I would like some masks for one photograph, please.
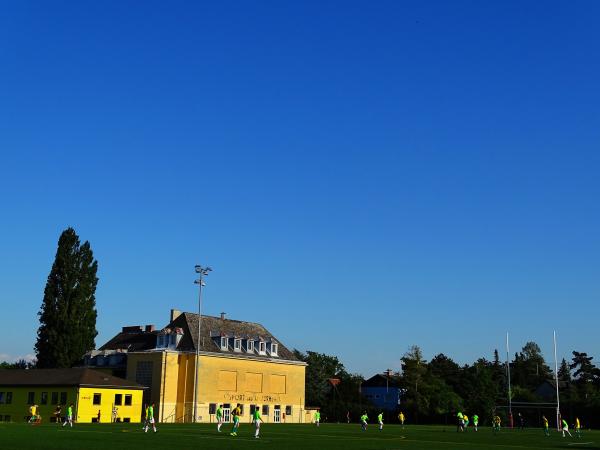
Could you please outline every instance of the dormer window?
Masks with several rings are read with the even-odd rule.
[[[221,337],[221,343],[220,348],[221,346],[221,350],[226,351],[228,350],[228,338],[226,337]]]
[[[234,341],[234,351],[239,352],[241,352],[242,348],[242,340],[239,338],[235,338]]]
[[[271,343],[271,355],[274,356],[278,356],[278,344],[276,343]]]
[[[262,341],[260,341],[259,344],[259,354],[264,355],[266,354],[266,342]]]
[[[248,340],[247,343],[247,353],[254,353],[254,341],[252,340]]]

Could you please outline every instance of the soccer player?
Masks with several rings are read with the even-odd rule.
[[[542,416],[544,432],[545,436],[548,437],[550,436],[549,429],[549,424],[548,419],[544,416]]]
[[[398,416],[398,418],[401,424],[402,428],[404,428],[405,415],[404,415],[402,411],[401,411]]]
[[[233,426],[232,431],[229,435],[236,436],[237,436],[237,432],[239,427],[241,411],[240,406],[240,404],[238,404],[232,413],[233,419]]]
[[[57,405],[53,414],[55,418],[56,422],[56,423],[60,424],[62,421],[62,409],[61,405]]]
[[[321,426],[320,425],[320,411],[317,410],[314,415],[314,421],[317,427]]]
[[[217,410],[216,409],[217,427],[217,431],[220,432],[221,432],[221,427],[223,423],[223,412],[222,405],[219,404]]]
[[[381,431],[383,428],[383,412],[381,412],[378,416],[379,430]]]
[[[368,422],[368,417],[366,412],[366,410],[360,418],[362,431],[366,431]]]
[[[581,432],[581,425],[578,417],[576,417],[575,422],[575,431],[578,438],[580,438],[582,437]]]
[[[496,415],[493,418],[493,429],[494,433],[498,433],[500,430],[501,424],[501,420],[500,416]]]
[[[260,430],[260,425],[262,421],[262,420],[259,407],[257,406],[255,410],[253,415],[253,419],[255,427],[255,438],[259,438]]]
[[[116,405],[114,405],[112,411],[112,415],[111,420],[114,424],[115,423],[117,422],[118,414],[118,409]]]
[[[467,415],[463,415],[463,427],[465,431],[467,430],[469,423],[469,419]]]
[[[464,429],[463,415],[461,411],[460,410],[457,414],[457,432],[461,432],[465,430]]]
[[[33,423],[36,421],[37,415],[37,408],[38,406],[36,404],[32,404],[29,409],[30,415],[28,422],[29,423]]]
[[[72,403],[68,406],[67,411],[66,421],[62,424],[63,427],[68,424],[71,426],[69,427],[73,427],[73,405]]]
[[[565,432],[571,437],[572,437],[571,433],[570,433],[568,424],[566,420],[562,419],[562,436],[565,437]]]
[[[478,430],[478,419],[479,419],[477,414],[474,414],[472,420],[473,418],[473,422],[474,430],[476,433]]]
[[[151,403],[147,408],[146,423],[144,428],[144,432],[147,432],[150,424],[151,424],[154,432],[156,433],[157,431],[155,424],[154,413],[154,403]]]
[[[148,423],[148,411],[149,407],[148,404],[145,404],[144,409],[144,418],[143,425],[142,429],[144,430],[146,427]]]

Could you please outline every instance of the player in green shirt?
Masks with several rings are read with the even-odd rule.
[[[68,406],[67,411],[67,415],[66,420],[63,424],[63,427],[69,424],[71,428],[73,425],[73,405],[72,403]]]
[[[463,416],[462,412],[459,411],[457,414],[457,432],[460,431],[464,431],[464,427]]]
[[[154,432],[156,433],[157,431],[155,424],[154,413],[154,403],[152,403],[147,407],[146,422],[144,429],[144,432],[147,432],[150,424],[151,424]]]
[[[314,415],[314,421],[317,427],[321,426],[320,425],[320,411],[316,411]]]
[[[239,403],[235,409],[234,409],[232,413],[233,419],[233,426],[232,431],[229,435],[236,436],[237,436],[237,432],[239,427],[241,411],[240,405]]]
[[[259,406],[257,405],[253,414],[253,419],[255,427],[255,438],[259,438],[260,430],[260,425],[262,421],[262,418],[261,418]]]
[[[361,426],[363,431],[366,431],[367,428],[368,418],[366,411],[365,411],[361,417],[360,416]]]
[[[381,412],[378,416],[379,430],[382,430],[383,428],[383,412]]]
[[[565,437],[565,432],[571,437],[572,437],[571,433],[570,433],[568,424],[566,420],[562,419],[562,436]]]
[[[223,412],[222,405],[218,405],[218,407],[216,411],[217,424],[217,428],[218,432],[221,432],[221,427],[223,423]]]
[[[472,418],[473,421],[474,431],[478,431],[478,415],[474,414]]]

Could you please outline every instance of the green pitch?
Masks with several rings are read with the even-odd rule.
[[[564,448],[600,449],[600,432],[586,431],[581,439],[564,437],[555,431],[547,439],[541,429],[520,431],[503,430],[495,436],[489,428],[482,428],[476,433],[471,430],[465,433],[457,433],[454,428],[437,426],[406,426],[403,430],[397,425],[387,425],[382,432],[374,425],[370,425],[366,432],[362,432],[358,424],[323,424],[318,428],[312,425],[283,425],[263,424],[260,439],[253,439],[253,427],[249,424],[241,424],[237,437],[229,436],[230,425],[224,425],[221,433],[217,433],[215,425],[168,425],[158,424],[159,433],[143,433],[141,425],[125,424],[106,425],[86,424],[76,425],[71,429],[49,424],[34,426],[23,424],[0,424],[0,449],[79,449],[126,450],[184,449],[303,450],[368,450],[463,449],[467,450],[540,449]]]

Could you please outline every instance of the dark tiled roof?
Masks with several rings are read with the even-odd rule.
[[[265,328],[257,323],[226,319],[210,316],[202,316],[200,347],[201,351],[236,355],[236,356],[279,360],[298,361],[294,354],[277,339]],[[244,339],[250,338],[256,340],[273,341],[278,344],[278,357],[273,357],[266,355],[250,354],[243,352],[224,351],[219,347],[220,336],[237,337]],[[184,334],[177,348],[179,350],[195,351],[197,343],[198,318],[197,314],[184,312],[166,327],[171,328],[179,327],[184,330]]]
[[[388,377],[385,375],[377,374],[372,377],[366,380],[361,383],[361,387],[398,387],[399,385],[398,379],[396,376],[392,375]]]
[[[127,387],[133,389],[144,389],[144,387],[133,382],[125,379],[112,376],[100,371],[86,368],[73,368],[69,369],[4,369],[0,370],[0,386],[36,386],[40,385],[49,386],[85,386],[108,387]]]
[[[156,337],[159,331],[143,331],[122,331],[98,349],[101,350],[113,350],[124,349],[130,351],[141,351],[155,348],[156,344]]]

